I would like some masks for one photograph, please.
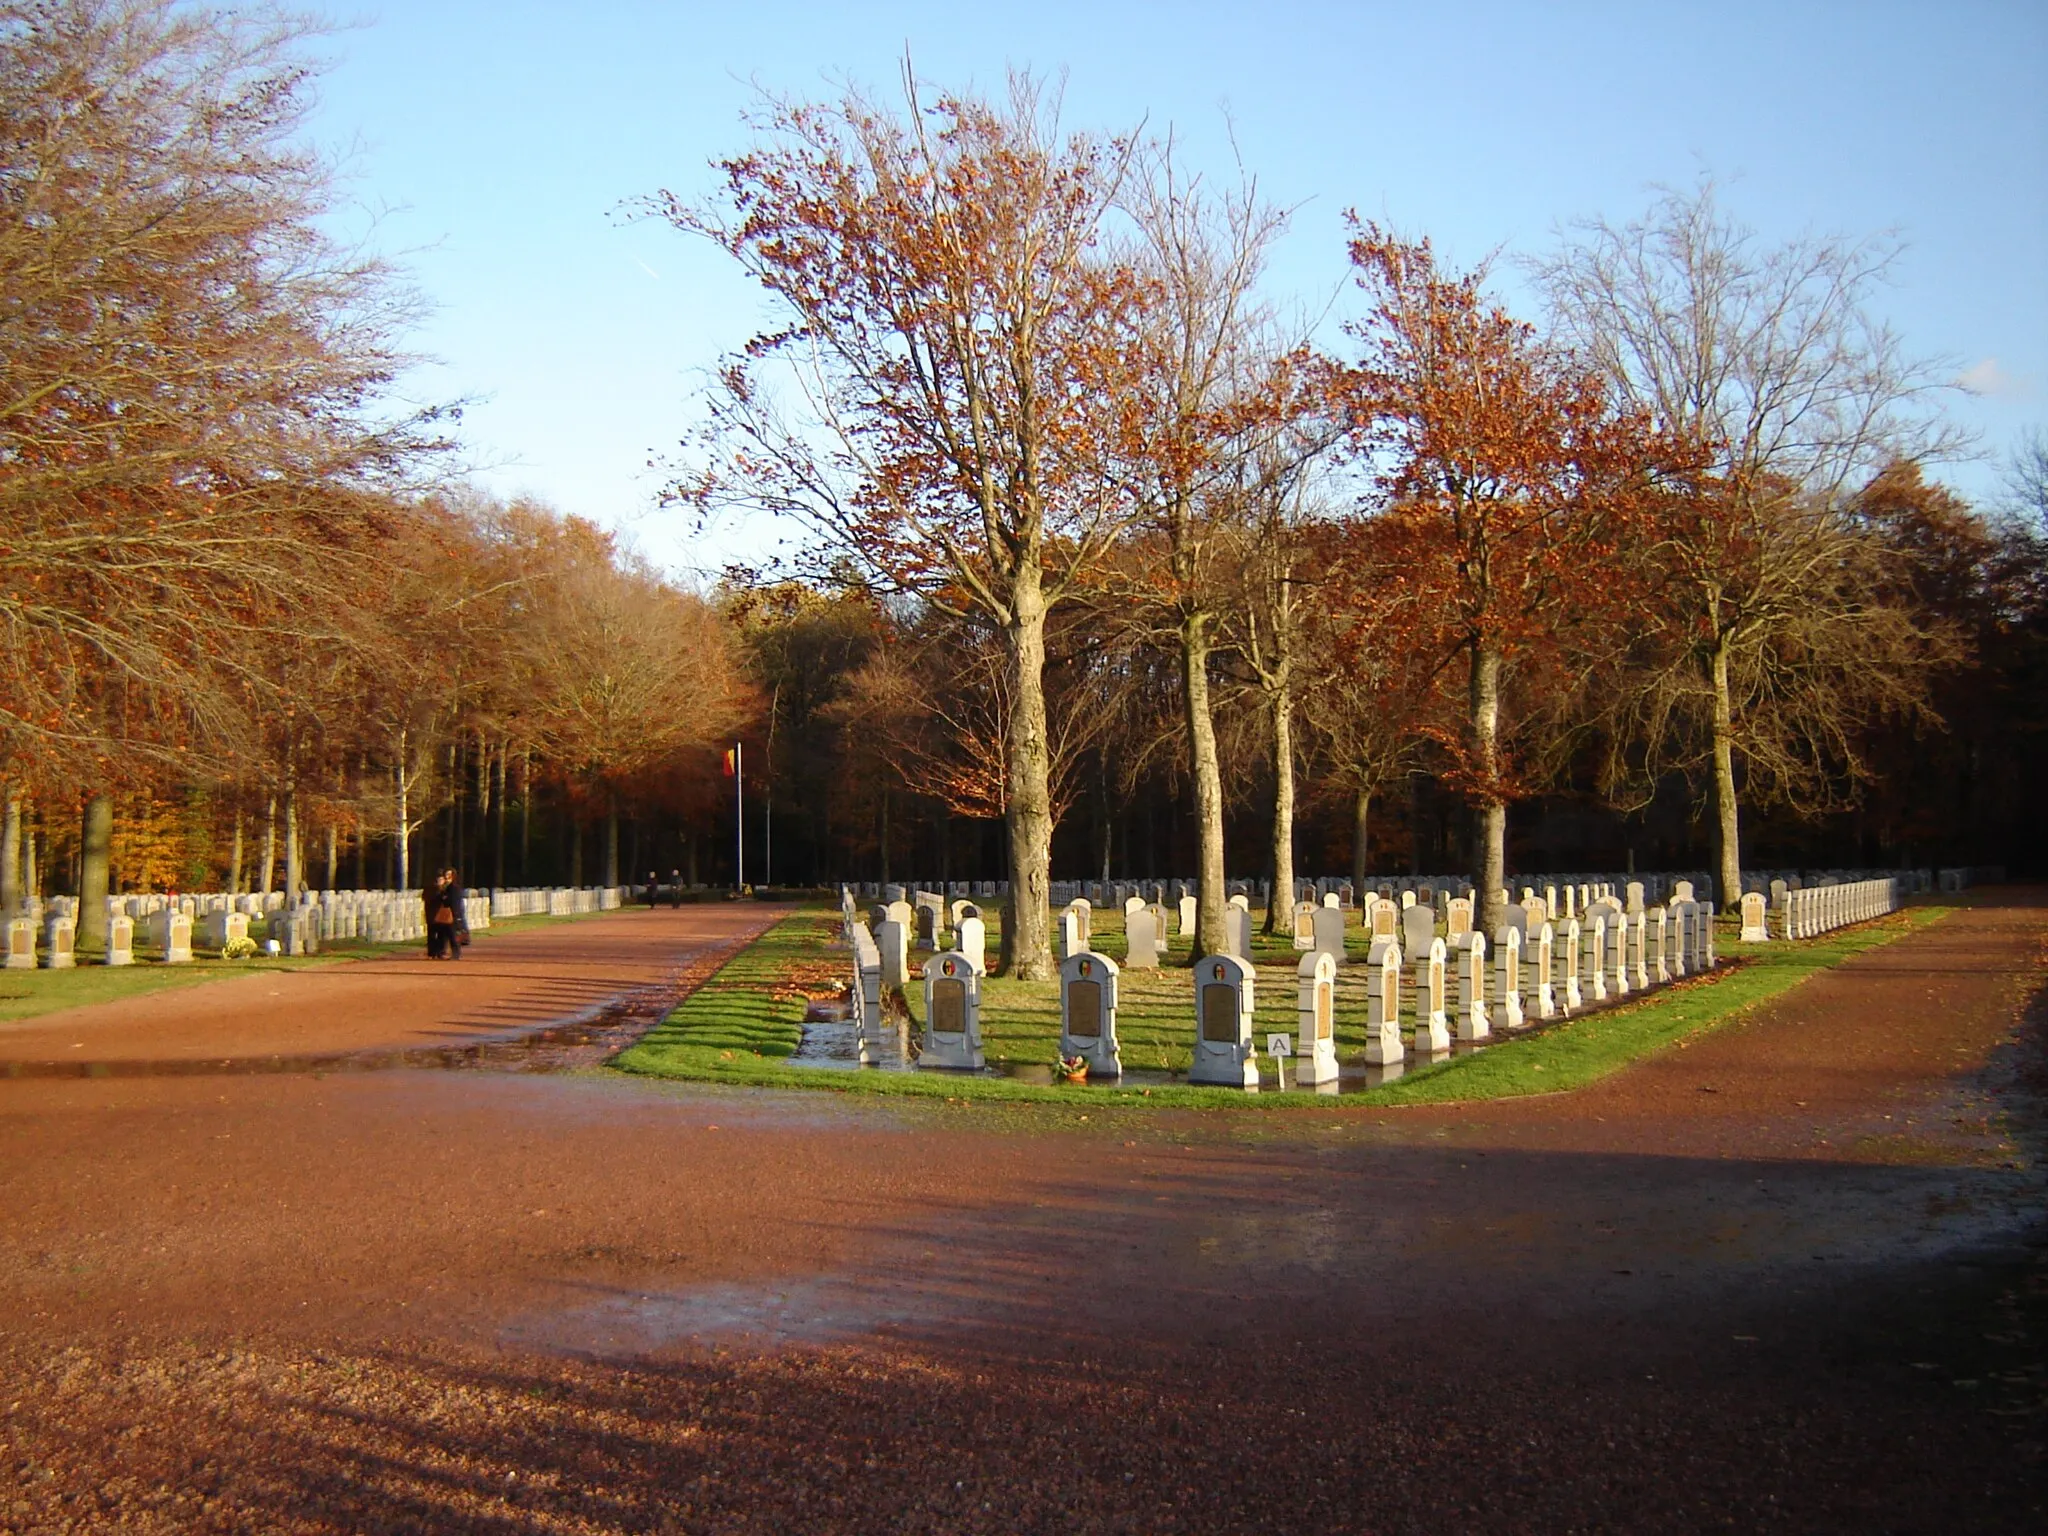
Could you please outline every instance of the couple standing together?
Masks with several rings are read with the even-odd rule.
[[[462,946],[470,942],[464,907],[464,893],[454,869],[444,871],[428,883],[423,890],[423,905],[427,929],[427,955],[429,959],[446,958],[459,961]]]

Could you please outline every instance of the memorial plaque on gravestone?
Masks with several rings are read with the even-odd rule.
[[[949,952],[932,956],[922,968],[926,1021],[917,1062],[918,1067],[978,1071],[984,1064],[979,1022],[979,973],[958,953]]]
[[[9,919],[7,925],[7,951],[5,969],[33,969],[37,966],[35,937],[36,927],[34,919],[26,916]]]
[[[1752,892],[1743,896],[1741,904],[1741,939],[1745,942],[1767,942],[1769,937],[1767,926],[1767,909],[1765,899],[1761,893]]]
[[[1311,1087],[1338,1081],[1338,1066],[1334,1043],[1334,1010],[1335,966],[1333,957],[1319,949],[1305,956],[1298,964],[1297,1041],[1295,1049],[1297,1085]]]
[[[1315,923],[1316,905],[1308,901],[1299,901],[1293,909],[1292,932],[1294,948],[1299,951],[1315,949]]]
[[[1248,966],[1232,956],[1212,956],[1201,959],[1196,968],[1197,1036],[1189,1082],[1249,1088],[1258,1087],[1258,1071],[1251,1045],[1251,1023],[1254,1007],[1254,978]]]
[[[1369,962],[1367,1039],[1364,1059],[1369,1065],[1382,1066],[1400,1063],[1406,1058],[1400,1032],[1400,981],[1401,951],[1391,940],[1375,940]]]
[[[1433,939],[1416,966],[1419,980],[1414,1043],[1418,1055],[1428,1058],[1448,1052],[1451,1043],[1446,1012],[1446,947],[1441,939]]]
[[[1077,955],[1062,964],[1060,975],[1061,1020],[1060,1053],[1063,1059],[1079,1056],[1087,1060],[1091,1075],[1113,1078],[1122,1075],[1115,1023],[1120,970],[1112,959],[1093,953]]]

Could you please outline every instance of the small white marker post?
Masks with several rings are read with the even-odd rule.
[[[1286,1085],[1285,1058],[1291,1053],[1293,1044],[1292,1035],[1285,1033],[1269,1034],[1267,1043],[1268,1053],[1275,1061],[1279,1089],[1285,1090]]]

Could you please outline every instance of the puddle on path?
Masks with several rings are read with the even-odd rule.
[[[498,1333],[501,1346],[608,1362],[634,1359],[689,1345],[772,1350],[789,1344],[824,1345],[937,1318],[939,1309],[899,1286],[884,1295],[877,1280],[824,1275],[755,1282],[729,1282],[680,1290],[605,1290],[582,1302],[514,1319]]]

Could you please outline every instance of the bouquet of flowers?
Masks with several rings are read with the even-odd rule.
[[[1070,1057],[1062,1056],[1058,1058],[1057,1072],[1069,1082],[1083,1082],[1087,1079],[1089,1067],[1087,1058],[1081,1054]]]

